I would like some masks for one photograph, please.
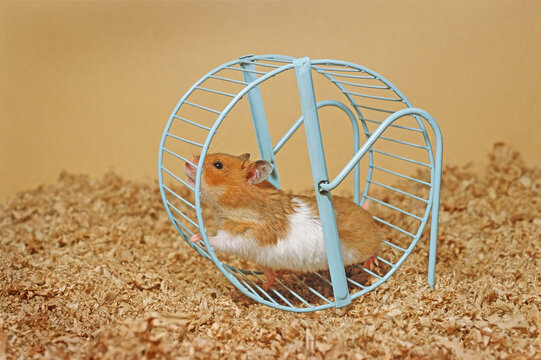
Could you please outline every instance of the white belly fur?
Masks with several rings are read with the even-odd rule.
[[[328,269],[327,259],[321,223],[317,214],[313,214],[309,206],[297,197],[292,199],[296,204],[296,211],[290,215],[287,236],[278,240],[276,245],[270,246],[260,246],[254,239],[228,233],[222,230],[218,232],[217,236],[209,239],[215,250],[237,255],[252,261],[261,266],[276,269],[284,269],[304,271],[312,271]],[[353,252],[342,246],[342,256],[346,265],[354,263],[358,260]]]

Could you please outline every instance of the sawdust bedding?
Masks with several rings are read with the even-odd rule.
[[[175,232],[163,208],[156,182],[131,182],[110,173],[101,179],[62,173],[57,183],[17,194],[0,205],[0,359],[37,358],[86,358],[99,359],[136,358],[292,358],[303,359],[340,358],[357,359],[478,358],[541,359],[541,281],[541,165],[527,166],[517,153],[503,144],[497,144],[489,155],[490,163],[484,174],[475,174],[467,167],[446,166],[443,176],[436,290],[429,290],[426,285],[427,235],[423,236],[412,254],[403,265],[386,283],[344,308],[305,314],[297,314],[276,310],[251,301],[231,285],[211,263],[195,253]]]

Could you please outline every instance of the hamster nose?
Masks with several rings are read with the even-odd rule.
[[[197,163],[197,158],[194,156],[188,159],[189,161],[190,162],[196,165],[197,165],[198,161]],[[187,168],[194,169],[196,168],[189,163],[187,161],[185,165]]]

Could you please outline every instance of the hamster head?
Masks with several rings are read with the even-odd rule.
[[[200,187],[202,200],[210,204],[223,205],[230,203],[236,199],[240,199],[253,190],[254,186],[261,183],[269,176],[273,169],[272,165],[268,161],[260,160],[253,162],[249,162],[250,154],[247,153],[239,156],[220,153],[207,154],[204,161]],[[187,163],[185,164],[185,173],[188,178],[188,185],[195,186],[197,168]],[[189,159],[192,163],[199,165],[200,156],[196,156]]]

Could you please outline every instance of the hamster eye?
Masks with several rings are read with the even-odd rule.
[[[223,164],[220,162],[215,162],[214,161],[213,166],[218,169],[222,169],[223,168]]]

